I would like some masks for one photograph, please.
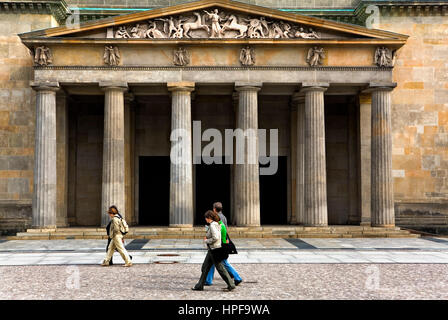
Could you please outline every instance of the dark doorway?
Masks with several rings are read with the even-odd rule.
[[[283,225],[287,224],[287,156],[278,156],[278,171],[273,175],[260,175],[260,216],[262,225]],[[264,167],[264,165],[260,165],[260,167]]]
[[[358,178],[357,171],[357,118],[355,105],[352,96],[325,96],[325,103],[326,162],[328,222],[331,225],[343,225],[351,223],[349,218],[356,219],[358,202],[357,185]]]
[[[169,226],[169,206],[170,184],[170,156],[139,156],[139,225]]]
[[[199,164],[195,166],[195,174],[196,180],[195,184],[196,188],[195,199],[195,225],[204,225],[204,214],[207,210],[211,210],[214,202],[221,202],[223,205],[223,212],[229,224],[231,220],[230,203],[230,165],[226,164]]]

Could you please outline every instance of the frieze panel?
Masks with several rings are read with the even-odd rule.
[[[152,19],[131,25],[119,26],[114,28],[113,33],[114,38],[167,39],[198,38],[202,39],[211,38],[236,39],[256,39],[260,38],[277,39],[321,39],[323,35],[319,32],[308,26],[293,23],[276,19],[272,19],[261,16],[251,16],[226,10],[214,9],[209,11],[207,10],[197,11],[180,15]]]

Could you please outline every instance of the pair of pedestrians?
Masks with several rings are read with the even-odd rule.
[[[214,205],[213,211],[210,210],[205,213],[205,220],[209,225],[206,229],[206,236],[204,239],[208,247],[207,254],[201,268],[201,276],[197,284],[191,289],[194,290],[202,291],[206,283],[211,286],[214,271],[211,268],[215,266],[222,279],[226,282],[227,287],[222,289],[224,290],[231,291],[235,289],[235,286],[242,282],[241,278],[233,267],[228,263],[226,258],[222,257],[222,244],[227,242],[227,231],[226,226],[220,217],[218,212],[221,212],[221,216],[226,220],[222,213],[222,204],[216,202]]]

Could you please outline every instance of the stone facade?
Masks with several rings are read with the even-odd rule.
[[[2,32],[0,39],[0,232],[12,232],[24,229],[31,226],[31,206],[33,194],[35,119],[35,94],[30,86],[30,82],[33,76],[32,59],[28,49],[22,44],[17,34],[33,30],[57,26],[57,22],[50,13],[44,14],[19,13],[13,14],[0,11],[0,28]]]
[[[395,224],[437,230],[447,225],[448,173],[448,53],[446,8],[442,6],[421,11],[413,5],[404,10],[394,9],[393,2],[386,8],[380,6],[380,19],[373,27],[383,30],[409,35],[405,45],[397,51],[392,80],[398,85],[391,93],[391,146]],[[57,66],[83,65],[91,68],[83,72],[53,69],[36,68],[33,75],[32,56],[17,34],[60,25],[69,12],[63,8],[72,7],[157,8],[166,7],[166,1],[126,1],[116,5],[93,0],[61,2],[58,10],[34,11],[27,7],[18,11],[0,11],[0,25],[3,32],[0,38],[0,231],[4,233],[25,229],[32,225],[32,203],[35,181],[34,165],[36,121],[36,95],[28,83],[35,77],[64,78],[69,82],[78,82],[81,77],[89,77],[92,81],[123,80],[128,77],[140,82],[149,76],[173,81],[172,72],[151,67],[172,65],[173,51],[178,47],[168,44],[144,48],[138,44],[120,47],[119,66],[145,66],[149,68],[139,76],[132,69],[120,71],[113,75],[102,71],[104,43],[95,43],[89,46],[78,45],[74,52],[73,47],[60,44],[52,44],[53,64]],[[79,95],[69,94],[65,99],[67,119],[58,112],[57,119],[58,194],[56,199],[57,225],[101,225],[101,197],[104,111],[84,106],[78,101],[85,92],[81,90]],[[358,101],[352,103],[345,121],[350,128],[341,133],[335,127],[334,146],[327,140],[327,148],[337,149],[342,143],[347,145],[347,154],[343,156],[352,170],[340,167],[337,161],[326,160],[328,206],[342,209],[333,217],[329,214],[329,223],[338,223],[338,217],[344,216],[341,223],[370,224],[373,219],[369,202],[373,184],[370,178],[371,145],[370,108],[375,99],[367,88],[357,88]],[[126,139],[135,140],[134,144],[125,144],[126,186],[123,186],[128,221],[138,222],[138,155],[169,155],[169,144],[159,144],[159,138],[148,133],[159,127],[165,134],[170,128],[146,115],[144,109],[139,109],[136,119],[125,113],[123,121],[131,121],[124,133]],[[280,50],[267,44],[256,46],[256,64],[252,74],[254,79],[265,78],[268,73],[272,75],[272,81],[302,83],[301,76],[315,76],[307,68],[306,58],[309,47],[291,43]],[[194,82],[217,71],[203,69],[200,73],[193,68],[214,66],[240,68],[240,46],[215,43],[204,47],[196,46],[187,47],[191,62],[182,74]],[[300,138],[296,124],[287,123],[280,139],[280,153],[288,157],[288,222],[306,223],[306,215],[298,214],[297,191],[296,147],[291,146]],[[300,9],[318,9],[353,8],[357,23],[363,22],[367,16],[361,12],[363,1],[342,0],[326,1],[283,1],[255,0],[241,2],[300,13]],[[325,54],[321,65],[346,67],[373,66],[372,60],[375,48],[367,45],[352,46],[349,56],[346,47],[329,44],[323,46]],[[358,73],[330,71],[326,69],[319,73],[325,81],[336,81],[338,77],[345,77],[354,83],[361,81]],[[259,99],[258,119],[260,127],[275,127],[275,121],[263,107],[267,102]],[[222,72],[222,80],[231,82],[237,77],[243,77],[243,71]],[[346,183],[330,181],[343,171],[349,177]],[[65,92],[57,92],[56,110],[65,110],[60,96]],[[255,68],[257,66],[286,67],[283,72]],[[158,112],[159,119],[170,120],[172,115]],[[374,74],[372,81],[383,81],[381,74]],[[384,216],[381,220],[377,225],[391,225]],[[171,6],[190,1],[170,1]],[[296,71],[286,70],[291,66],[305,69]],[[333,14],[345,21],[346,14]],[[338,140],[337,133],[345,135],[344,141]],[[139,107],[145,104],[141,98],[136,100]],[[337,195],[341,187],[345,190],[345,195]],[[292,118],[297,119],[297,110],[291,112]],[[282,123],[287,117],[287,111],[281,115]],[[338,159],[335,153],[330,153],[332,159]],[[193,96],[193,117],[196,109]],[[6,1],[12,6],[15,1]],[[337,115],[329,114],[336,120]],[[349,147],[357,145],[359,149]]]

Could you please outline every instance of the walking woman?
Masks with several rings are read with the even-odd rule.
[[[111,206],[108,211],[108,213],[112,221],[111,222],[108,235],[111,239],[106,256],[101,266],[109,266],[115,250],[118,251],[125,262],[125,267],[129,267],[133,265],[128,254],[123,244],[123,235],[120,229],[121,220],[117,209],[115,206]]]
[[[229,274],[223,265],[221,261],[215,261],[214,254],[213,250],[217,250],[221,248],[221,225],[217,222],[221,220],[220,219],[216,212],[209,210],[205,213],[205,219],[209,226],[206,232],[206,236],[204,239],[208,247],[207,254],[202,265],[201,272],[201,276],[198,282],[191,290],[196,290],[201,291],[203,290],[206,278],[212,265],[216,265],[215,266],[222,279],[227,283],[227,287],[222,289],[229,291],[235,289],[235,285]]]

